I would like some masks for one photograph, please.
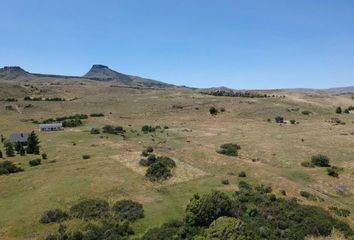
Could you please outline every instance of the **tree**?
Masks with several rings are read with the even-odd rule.
[[[16,142],[14,146],[16,152],[19,153],[20,149],[21,149],[22,145],[20,142]]]
[[[337,107],[336,109],[336,113],[339,114],[343,113],[342,112],[342,108],[341,107]]]
[[[214,107],[210,107],[209,111],[211,115],[217,115],[219,111]]]
[[[312,164],[316,166],[323,167],[329,167],[330,165],[330,160],[327,156],[319,154],[319,155],[312,156],[311,161]]]
[[[13,145],[11,143],[7,143],[9,144],[6,144],[6,155],[7,157],[11,157],[15,156],[14,149],[13,150]]]
[[[25,149],[21,144],[21,147],[19,153],[22,157],[23,156],[26,154]]]
[[[147,169],[146,174],[145,176],[151,181],[158,181],[167,179],[172,176],[172,174],[170,168],[163,163],[159,161],[156,162],[150,165],[151,166]]]
[[[38,138],[34,131],[32,131],[29,136],[28,139],[26,152],[29,154],[35,154],[33,153],[38,152],[39,154],[39,145],[38,147],[39,142]]]
[[[144,212],[143,205],[137,202],[133,202],[132,200],[122,200],[117,202],[116,202],[112,208],[113,212],[122,220],[134,221],[141,218],[144,218]]]

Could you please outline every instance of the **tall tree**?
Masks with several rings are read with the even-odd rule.
[[[39,152],[39,145],[38,147],[39,142],[38,138],[34,131],[32,131],[29,136],[28,139],[26,152],[29,154],[34,154],[35,152]]]
[[[13,150],[13,145],[10,143],[9,142],[6,146],[6,155],[7,157],[11,157],[15,156],[14,149]]]
[[[20,150],[22,146],[23,145],[19,142],[16,142],[14,146],[15,146],[15,150],[18,154]]]
[[[25,153],[25,149],[21,144],[21,147],[19,153],[21,156],[24,156],[26,152]]]

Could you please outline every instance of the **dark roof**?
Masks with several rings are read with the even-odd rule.
[[[10,138],[10,142],[14,143],[16,142],[20,142],[22,143],[27,142],[29,135],[28,133],[15,133],[11,135]]]

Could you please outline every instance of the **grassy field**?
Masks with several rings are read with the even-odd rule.
[[[14,103],[0,102],[0,133],[7,138],[11,133],[36,131],[40,140],[41,151],[49,154],[39,167],[30,167],[28,161],[37,157],[32,155],[14,157],[9,159],[24,168],[23,172],[0,177],[0,239],[42,239],[46,234],[57,230],[57,224],[41,225],[38,218],[46,210],[58,207],[66,210],[80,199],[100,197],[112,203],[121,199],[130,199],[143,203],[146,218],[135,222],[134,227],[136,234],[142,234],[150,227],[162,224],[168,220],[182,217],[185,206],[194,193],[203,193],[215,189],[235,191],[240,180],[237,173],[244,170],[247,174],[246,180],[252,183],[270,184],[276,194],[285,189],[288,197],[296,197],[305,204],[314,204],[324,207],[335,206],[349,209],[353,213],[345,220],[354,228],[354,119],[354,114],[334,114],[337,106],[347,107],[354,104],[351,95],[331,95],[324,93],[301,93],[273,91],[269,94],[285,95],[285,98],[237,98],[208,96],[188,89],[150,90],[120,88],[94,82],[83,83],[76,80],[64,80],[60,82],[46,79],[40,81],[17,84],[0,82],[0,93],[2,98],[14,97],[22,100],[24,96],[61,97],[72,101],[58,102],[27,102],[20,100]],[[172,157],[178,164],[172,178],[162,183],[151,183],[144,178],[144,168],[139,166],[140,152],[147,146],[153,146],[157,154]],[[81,127],[64,129],[65,131],[48,133],[38,132],[37,127],[30,119],[39,120],[76,114],[105,113],[104,117],[86,119]],[[303,168],[300,162],[307,161],[315,154],[329,155],[332,164],[344,168],[339,178],[329,177],[324,168]],[[89,130],[93,127],[101,127],[107,124],[124,127],[127,132],[125,140],[120,136],[106,134],[92,135]],[[241,146],[240,157],[227,157],[216,152],[222,143],[234,142]],[[155,126],[169,126],[166,130],[145,134],[139,131],[144,124]],[[298,194],[304,190],[312,193],[325,200],[316,202],[306,200]],[[274,116],[283,115],[287,120],[294,119],[300,124],[274,124]],[[211,117],[209,110],[211,106],[224,107],[227,111]],[[5,110],[5,104],[19,105],[20,112]],[[340,118],[346,125],[336,125],[328,121],[335,117]],[[345,196],[338,193],[338,188],[343,186],[349,191]],[[71,219],[69,227],[82,223]],[[221,184],[222,179],[229,179],[230,185]],[[312,111],[311,115],[302,115],[303,110]],[[82,159],[83,154],[91,155],[91,159]],[[21,109],[30,103],[33,107]],[[0,148],[4,154],[2,144]]]

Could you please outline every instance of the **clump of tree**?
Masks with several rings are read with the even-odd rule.
[[[123,127],[119,126],[105,125],[103,128],[103,133],[106,133],[118,135],[122,135],[126,132]]]
[[[5,161],[0,162],[0,175],[6,175],[15,173],[25,171],[22,168],[18,167],[13,163],[10,161],[7,160]]]
[[[238,156],[238,152],[241,148],[240,145],[233,143],[226,143],[221,145],[219,151],[218,149],[217,153],[229,156]]]
[[[74,114],[76,115],[64,116],[65,117],[50,118],[42,121],[41,123],[46,124],[61,122],[63,125],[63,127],[75,127],[79,126],[83,124],[82,120],[87,119],[88,119],[88,115],[84,114]],[[37,121],[32,121],[35,123],[40,123]]]
[[[333,217],[326,211],[321,208],[314,206],[308,206],[300,204],[294,199],[277,198],[272,192],[271,188],[264,186],[254,187],[244,182],[238,186],[240,190],[231,195],[216,191],[202,196],[195,194],[186,207],[185,215],[183,221],[179,221],[173,220],[158,227],[151,229],[144,234],[141,240],[170,239],[189,239],[200,240],[223,239],[245,240],[258,239],[285,239],[294,240],[303,239],[307,236],[311,235],[316,236],[327,236],[331,234],[333,228],[337,229],[342,232],[345,236],[353,236],[353,232],[348,224]]]
[[[81,126],[84,123],[80,120],[82,119],[70,119],[62,121],[62,126],[65,127],[71,127],[69,128]]]
[[[12,143],[8,142],[7,142],[4,144],[5,148],[5,152],[7,157],[14,157],[15,155],[15,153],[14,148]]]
[[[171,177],[172,176],[172,172],[170,167],[163,163],[159,161],[157,161],[149,166],[146,172],[145,177],[149,180],[154,182],[157,181],[162,181],[167,179]]]
[[[56,222],[61,222],[67,219],[68,219],[69,216],[68,213],[60,209],[53,209],[51,210],[46,211],[41,215],[40,219],[40,223],[46,224]]]

